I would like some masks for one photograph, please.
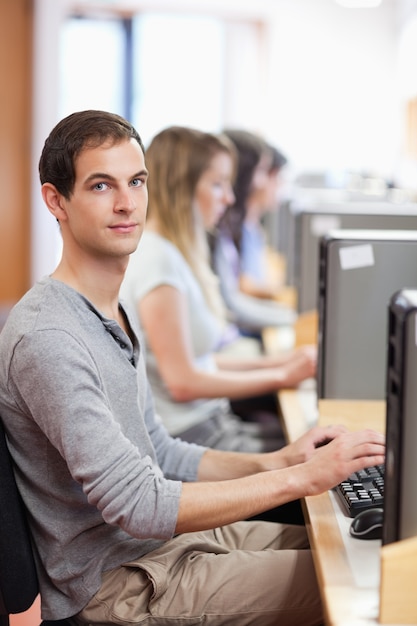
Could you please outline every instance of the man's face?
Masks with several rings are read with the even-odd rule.
[[[60,202],[64,212],[64,218],[60,222],[65,245],[73,248],[80,254],[103,261],[107,258],[125,257],[136,249],[145,224],[148,195],[147,190],[147,172],[143,153],[137,142],[133,139],[115,144],[108,142],[99,147],[84,149],[75,161],[75,182],[73,192],[69,201],[61,196]]]

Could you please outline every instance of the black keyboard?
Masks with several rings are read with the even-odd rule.
[[[346,480],[337,485],[335,490],[347,514],[353,518],[362,510],[372,508],[383,507],[384,499],[384,465],[380,465],[370,467],[355,473]]]

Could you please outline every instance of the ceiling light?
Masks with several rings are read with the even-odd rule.
[[[348,8],[375,8],[381,5],[382,0],[335,0],[337,4],[343,7]]]

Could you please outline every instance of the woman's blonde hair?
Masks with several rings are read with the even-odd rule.
[[[236,152],[233,145],[228,138],[186,127],[172,126],[163,130],[154,137],[146,151],[146,164],[149,172],[148,187],[149,200],[148,205],[148,216],[156,221],[159,233],[174,244],[182,254],[190,266],[202,289],[208,305],[218,316],[225,317],[225,310],[219,291],[217,278],[211,269],[207,238],[201,216],[195,205],[195,195],[196,187],[202,175],[208,168],[213,158],[220,153],[228,153],[236,166]]]

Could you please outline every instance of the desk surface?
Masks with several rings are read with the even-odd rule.
[[[361,541],[350,537],[349,530],[351,519],[343,511],[337,497],[332,491],[317,496],[306,498],[304,504],[305,518],[317,574],[325,608],[326,624],[333,626],[374,626],[378,624],[381,540]],[[381,401],[352,401],[320,400],[315,411],[315,393],[314,386],[308,384],[297,390],[283,390],[278,394],[288,441],[293,441],[315,422],[324,425],[329,424],[342,423],[352,430],[368,427],[384,432],[385,422],[385,403]]]
[[[379,600],[379,580],[380,540],[360,541],[349,536],[350,519],[342,510],[338,501],[332,491],[319,496],[306,498],[305,503],[307,528],[312,546],[316,569],[325,601],[328,623],[353,626],[355,624],[378,624]],[[353,430],[369,426],[383,431],[385,419],[385,407],[383,402],[329,401],[323,400],[319,402],[318,423],[323,425],[341,423]]]
[[[384,617],[388,614],[387,605],[392,609],[388,613],[399,619],[402,611],[403,623],[407,623],[407,618],[410,614],[415,615],[414,590],[410,589],[417,577],[417,547],[415,543],[408,545],[384,546],[381,551],[381,540],[361,541],[349,536],[349,527],[352,520],[344,512],[334,492],[330,491],[318,496],[305,498],[304,505],[305,520],[324,606],[327,626],[375,626],[379,624],[380,598],[381,554],[389,548],[404,550],[409,554],[407,566],[400,560],[399,567],[389,579],[394,582],[384,595]],[[315,424],[326,425],[340,423],[353,430],[369,427],[384,433],[385,427],[385,401],[317,400],[315,381],[307,381],[295,390],[281,390],[278,395],[285,433],[288,441],[293,441]],[[265,329],[263,336],[265,349],[270,354],[289,347],[306,343],[314,343],[317,331],[317,316],[314,312],[300,316],[299,322],[290,333],[275,329]],[[400,593],[406,571],[405,593]],[[386,556],[383,575],[387,579]],[[392,622],[389,626],[399,626]]]

